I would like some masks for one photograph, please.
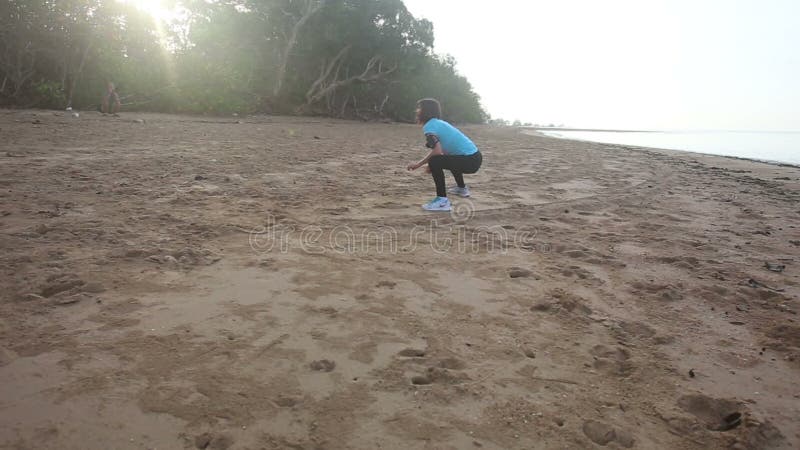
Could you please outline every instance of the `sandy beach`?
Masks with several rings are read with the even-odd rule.
[[[405,165],[425,155],[420,127],[406,124],[374,124],[315,118],[258,116],[222,118],[126,113],[117,118],[92,112],[2,111],[0,118],[0,448],[19,449],[532,449],[596,448],[745,449],[800,449],[800,169],[726,158],[532,136],[512,128],[464,127],[485,155],[483,169],[467,179],[473,198],[454,198],[454,213],[426,213],[419,206],[434,196],[433,183],[424,171],[406,172]]]

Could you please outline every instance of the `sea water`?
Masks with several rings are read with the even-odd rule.
[[[767,132],[763,131],[614,131],[592,131],[546,130],[538,129],[537,131],[549,136],[569,139],[663,149],[680,150],[708,154],[800,165],[800,131]]]

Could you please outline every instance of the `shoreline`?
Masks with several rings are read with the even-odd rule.
[[[626,144],[610,143],[566,137],[560,137],[550,136],[537,131],[519,130],[523,134],[533,135],[545,138],[556,139],[576,142],[597,144],[618,146],[631,149],[639,149],[664,152],[676,152],[706,157],[715,157],[759,163],[782,167],[800,168],[800,164],[789,163],[785,162],[743,157],[728,155],[722,155],[689,150],[671,149],[631,145],[632,144]],[[597,131],[620,132],[635,132],[633,131],[599,130],[576,130],[569,131]],[[649,133],[656,133],[659,131],[642,131]]]
[[[635,130],[613,129],[603,129],[581,128],[560,128],[538,127],[524,127],[515,127],[518,128],[522,128],[523,132],[527,130],[538,131],[551,131],[555,132],[560,131],[575,131],[598,132],[632,133],[645,133],[662,132],[655,130]]]

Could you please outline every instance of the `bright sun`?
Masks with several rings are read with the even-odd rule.
[[[167,22],[175,17],[175,11],[168,9],[163,5],[162,0],[119,0],[119,1],[135,5],[138,8],[150,14],[155,19],[161,22]]]

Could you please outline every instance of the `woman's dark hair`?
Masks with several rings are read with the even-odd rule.
[[[434,118],[440,119],[442,114],[441,111],[441,106],[439,102],[435,99],[431,98],[426,98],[417,101],[417,106],[420,110],[419,115],[419,119],[421,123],[425,123],[431,119]]]

